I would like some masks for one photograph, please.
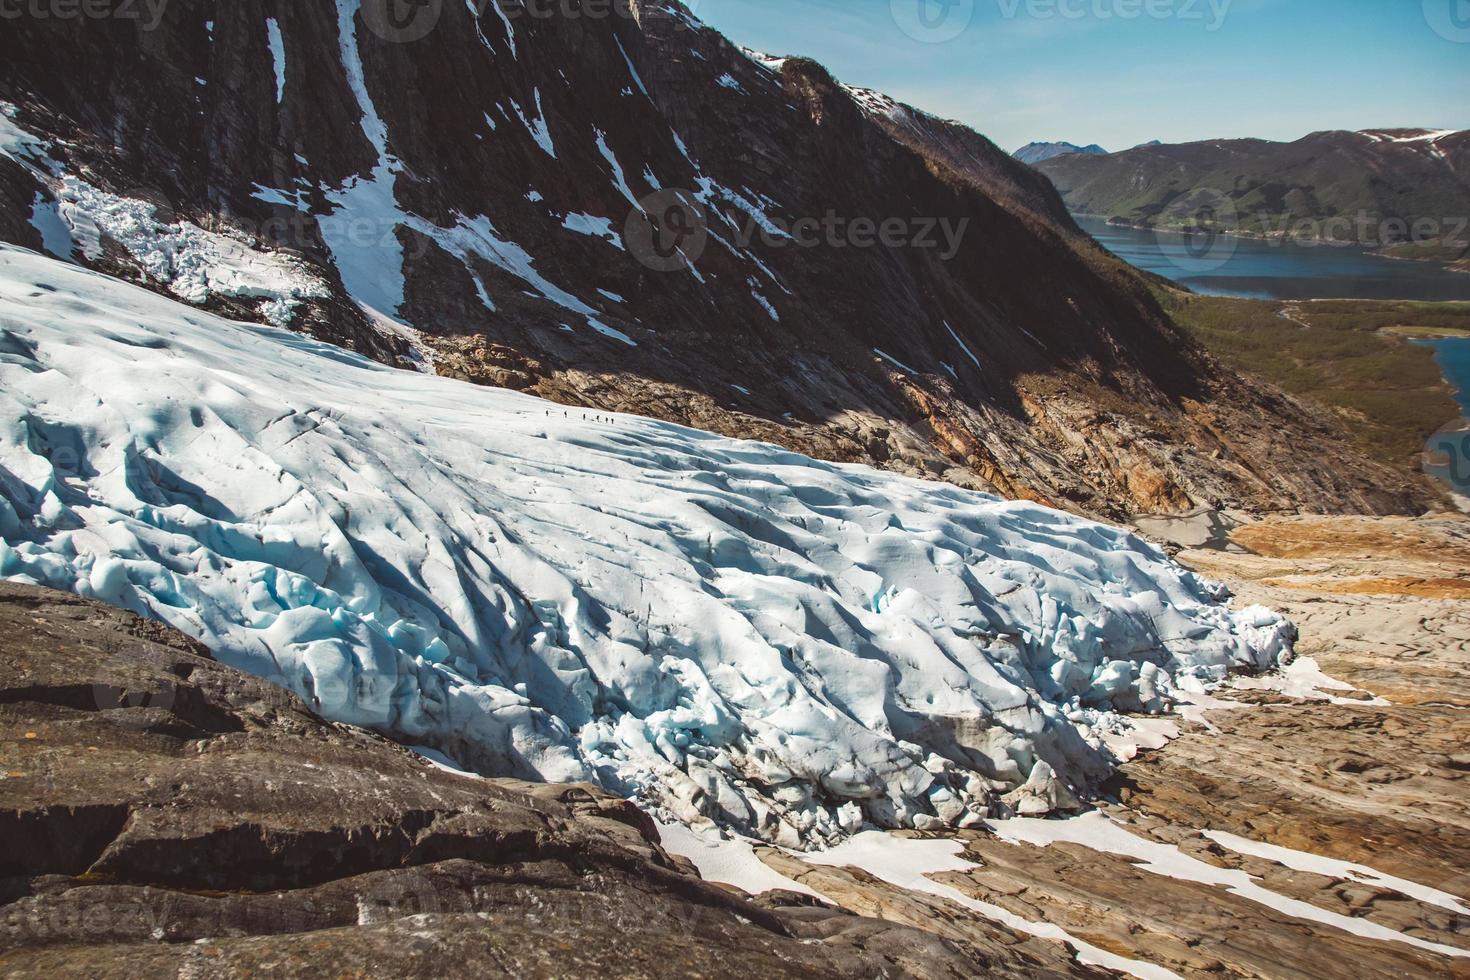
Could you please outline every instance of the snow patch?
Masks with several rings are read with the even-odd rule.
[[[959,841],[939,839],[929,840],[906,839],[875,831],[867,831],[828,851],[803,856],[808,863],[836,867],[855,867],[900,888],[942,898],[1024,934],[1064,942],[1073,948],[1078,963],[1107,968],[1146,980],[1180,980],[1178,975],[1162,967],[1110,953],[1076,938],[1054,924],[1030,922],[999,906],[973,899],[956,888],[933,881],[928,875],[950,872],[964,872],[976,869],[978,865],[962,858],[964,847]]]
[[[611,221],[603,217],[574,212],[568,214],[562,223],[564,228],[582,235],[598,238],[621,250],[626,250],[621,236],[615,229]]]
[[[700,832],[677,823],[658,823],[661,844],[667,852],[690,859],[704,880],[731,885],[751,895],[758,895],[768,891],[783,890],[807,895],[835,906],[836,902],[809,887],[782,875],[762,862],[756,853],[752,842],[746,839],[722,837],[716,829],[707,827]]]
[[[1327,692],[1332,691],[1352,691],[1357,689],[1352,685],[1335,679],[1322,672],[1316,660],[1310,657],[1300,657],[1279,670],[1257,676],[1235,678],[1230,686],[1246,690],[1271,691],[1302,700],[1325,701],[1335,705],[1356,706],[1385,706],[1391,704],[1387,700],[1376,697],[1364,700],[1340,697]]]
[[[540,148],[555,160],[557,155],[541,105],[541,95],[538,87],[534,92],[536,114],[535,118],[528,118],[524,111],[518,102],[511,100],[512,107],[517,116]],[[497,10],[500,5],[496,4]]]
[[[279,105],[283,101],[286,79],[286,59],[283,38],[277,21],[273,18],[266,18],[268,47],[271,53],[276,84],[276,101]]]
[[[1266,889],[1244,871],[1217,867],[1183,853],[1177,846],[1149,840],[1136,835],[1103,814],[1096,812],[1065,820],[1010,819],[989,821],[999,837],[1005,841],[1043,847],[1060,842],[1077,844],[1099,852],[1126,857],[1146,872],[1224,889],[1230,893],[1292,917],[1322,924],[1371,940],[1403,943],[1449,956],[1470,958],[1470,952],[1425,940],[1381,926],[1366,919],[1338,914]]]

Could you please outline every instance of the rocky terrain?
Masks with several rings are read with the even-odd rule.
[[[385,22],[383,0],[245,0],[227,5],[178,0],[153,24],[126,17],[11,20],[0,43],[0,239],[104,269],[232,317],[286,324],[373,356],[596,409],[633,412],[776,443],[830,460],[857,461],[1107,516],[1223,505],[1361,512],[1422,512],[1435,492],[1348,451],[1329,462],[1285,448],[1309,442],[1344,444],[1339,421],[1220,366],[1174,325],[1136,274],[1080,235],[1046,181],[974,132],[837,81],[812,61],[743,53],[672,0],[621,0],[534,18],[497,4],[429,4],[405,27]],[[804,219],[821,231],[793,235]]]
[[[68,595],[0,582],[0,839],[0,974],[8,977],[262,976],[752,976],[1087,976],[1060,945],[979,924],[957,939],[827,908],[801,895],[768,895],[757,903],[703,881],[660,847],[653,823],[632,805],[587,787],[479,779],[449,772],[374,734],[324,721],[285,690],[218,664],[200,646],[153,622]]]

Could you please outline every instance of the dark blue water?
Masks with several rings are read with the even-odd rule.
[[[1415,343],[1433,348],[1438,363],[1446,379],[1456,390],[1456,398],[1460,405],[1462,419],[1440,430],[1428,441],[1425,471],[1447,482],[1459,493],[1470,496],[1470,339],[1460,338],[1444,339],[1415,341]]]
[[[1427,301],[1470,300],[1470,276],[1433,263],[1387,259],[1357,247],[1289,241],[1272,241],[1226,236],[1210,239],[1108,226],[1103,219],[1077,218],[1078,224],[1111,252],[1135,266],[1160,275],[1204,294],[1249,298],[1299,300],[1317,298],[1397,299]]]

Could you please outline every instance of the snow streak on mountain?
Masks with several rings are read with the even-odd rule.
[[[235,322],[23,249],[1,246],[0,267],[0,576],[92,595],[163,620],[207,642],[223,660],[290,687],[329,718],[375,728],[483,771],[555,780],[592,780],[689,822],[705,817],[788,845],[817,845],[869,821],[884,826],[964,825],[1004,800],[1022,813],[1065,807],[1110,771],[1102,736],[1125,724],[1112,709],[1161,710],[1180,681],[1272,665],[1287,648],[1291,627],[1263,608],[1230,612],[1220,591],[1124,531],[1044,508],[629,416],[600,417],[516,393],[393,369],[283,330]]]

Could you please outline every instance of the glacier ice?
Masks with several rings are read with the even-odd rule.
[[[964,826],[1009,800],[1028,813],[1083,795],[1111,770],[1099,725],[1116,725],[1117,711],[1161,711],[1175,686],[1271,666],[1289,647],[1292,627],[1264,608],[1230,611],[1225,593],[1127,532],[1060,512],[630,416],[598,421],[528,396],[385,367],[283,330],[233,322],[24,249],[0,245],[0,577],[49,585],[130,607],[205,640],[222,660],[291,688],[331,719],[371,727],[485,773],[600,784],[687,823],[708,819],[790,846],[818,846],[863,826]]]

